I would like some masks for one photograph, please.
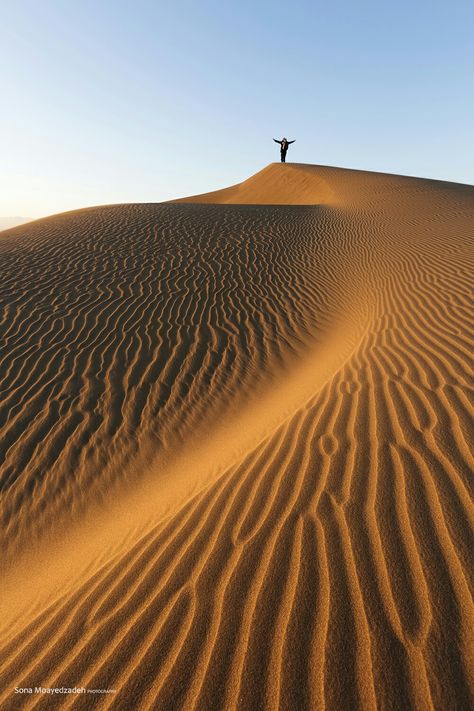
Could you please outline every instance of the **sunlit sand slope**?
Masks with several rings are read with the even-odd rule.
[[[3,515],[2,708],[246,710],[261,709],[470,709],[474,690],[473,608],[472,303],[474,188],[448,183],[321,167],[273,164],[239,186],[179,203],[95,208],[49,218],[0,234],[1,299],[0,426]],[[15,687],[83,686],[117,693],[58,697],[14,694]]]
[[[328,203],[333,196],[331,182],[325,181],[323,172],[315,170],[315,166],[302,164],[287,164],[283,166],[277,163],[269,165],[253,176],[239,184],[213,192],[176,200],[174,202],[210,203],[219,204],[261,204],[284,205],[293,204],[297,205],[323,203]]]

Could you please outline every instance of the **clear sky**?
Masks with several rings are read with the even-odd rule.
[[[474,42],[474,3],[470,0],[358,0],[283,2],[204,0],[0,0],[0,216],[15,215],[35,217],[83,206],[115,202],[158,201],[228,186],[249,176],[280,156],[272,137],[295,139],[287,160],[423,176],[469,183],[474,182]]]

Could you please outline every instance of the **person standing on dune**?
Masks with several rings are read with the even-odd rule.
[[[286,155],[288,148],[289,145],[295,142],[295,140],[289,141],[285,138],[284,138],[280,141],[274,138],[273,140],[280,145],[281,162],[286,162]]]

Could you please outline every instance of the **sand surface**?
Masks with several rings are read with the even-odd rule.
[[[1,709],[144,709],[198,711],[410,709],[469,710],[474,691],[472,359],[474,187],[391,175],[296,164],[273,164],[238,186],[172,203],[104,206],[53,216],[0,233],[0,470],[2,486],[2,579],[0,699]],[[114,689],[115,694],[15,695],[15,686]]]

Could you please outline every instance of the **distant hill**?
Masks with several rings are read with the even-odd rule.
[[[31,221],[33,219],[29,217],[13,216],[9,216],[5,217],[0,217],[0,231],[14,227]]]

